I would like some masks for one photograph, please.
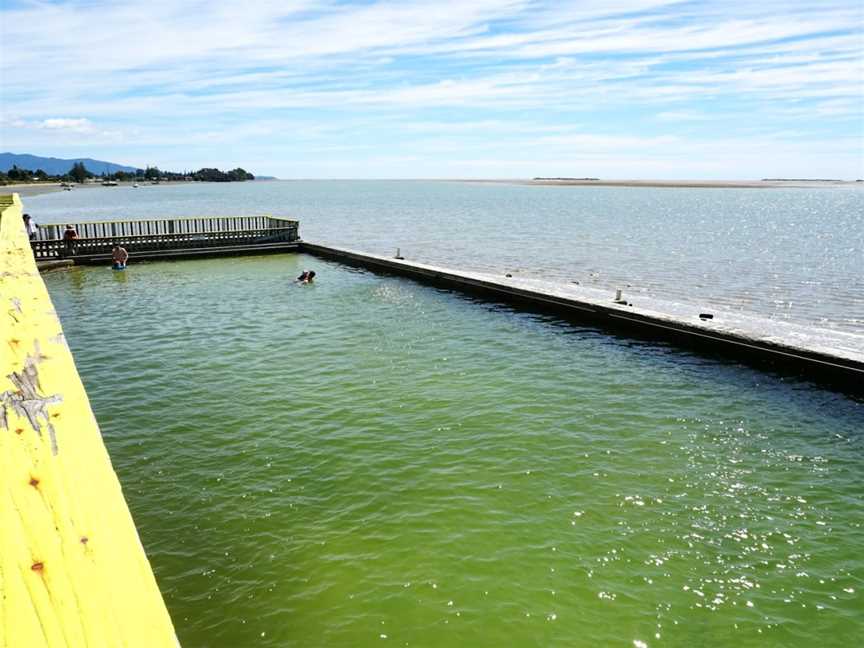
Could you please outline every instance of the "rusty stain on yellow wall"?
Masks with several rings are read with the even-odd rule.
[[[177,647],[174,629],[128,509],[44,282],[39,276],[23,225],[20,198],[0,195],[0,648]]]

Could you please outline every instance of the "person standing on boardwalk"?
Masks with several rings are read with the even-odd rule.
[[[24,214],[23,219],[25,227],[29,240],[32,241],[36,240],[37,236],[37,231],[39,227],[32,218],[29,214]]]
[[[118,244],[113,247],[112,254],[112,259],[113,263],[112,268],[115,270],[125,270],[129,255],[127,250]]]
[[[75,241],[79,238],[78,233],[72,225],[66,224],[63,239],[65,243],[66,256],[73,256],[76,252]]]

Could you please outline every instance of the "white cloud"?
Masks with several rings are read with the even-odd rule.
[[[63,2],[30,2],[0,11],[3,27],[2,110],[17,112],[0,120],[3,141],[95,145],[101,142],[124,143],[154,162],[150,149],[172,145],[211,153],[220,146],[239,158],[259,144],[299,144],[318,151],[359,150],[371,141],[413,159],[412,145],[455,152],[484,135],[493,143],[524,141],[533,151],[546,146],[549,159],[560,159],[561,136],[580,135],[569,143],[595,155],[624,153],[629,138],[645,138],[645,147],[632,142],[632,148],[658,156],[667,132],[709,135],[715,118],[737,131],[809,133],[814,150],[830,150],[831,142],[849,131],[851,120],[862,120],[861,6],[853,1],[812,3],[796,0],[678,2],[674,0],[573,0],[549,3],[542,0],[479,0],[445,3],[435,0],[376,0],[354,4],[333,0],[260,0],[246,5],[227,0],[156,0],[143,4],[78,0]]]
[[[76,133],[92,133],[96,130],[92,122],[85,118],[49,118],[33,124],[34,127],[44,129],[58,131],[68,131]]]
[[[684,121],[701,121],[709,119],[713,117],[705,113],[700,112],[679,110],[680,111],[667,111],[661,112],[656,115],[656,118],[663,121],[671,121],[675,122]]]

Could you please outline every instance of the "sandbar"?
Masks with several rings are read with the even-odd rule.
[[[537,178],[533,179],[469,180],[469,182],[514,184],[544,186],[584,186],[607,187],[644,187],[667,188],[828,188],[834,187],[864,188],[864,182],[843,180],[771,179],[761,180],[662,180],[640,179],[602,179],[558,178]]]

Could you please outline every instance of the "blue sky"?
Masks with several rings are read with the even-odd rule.
[[[673,2],[661,0],[483,0],[445,1],[209,0],[126,2],[4,0],[2,5],[0,149],[63,157],[94,157],[139,166],[154,164],[167,169],[242,166],[256,173],[294,178],[341,178],[594,176],[608,178],[661,178],[864,177],[864,5],[859,1],[800,2],[796,0]]]

